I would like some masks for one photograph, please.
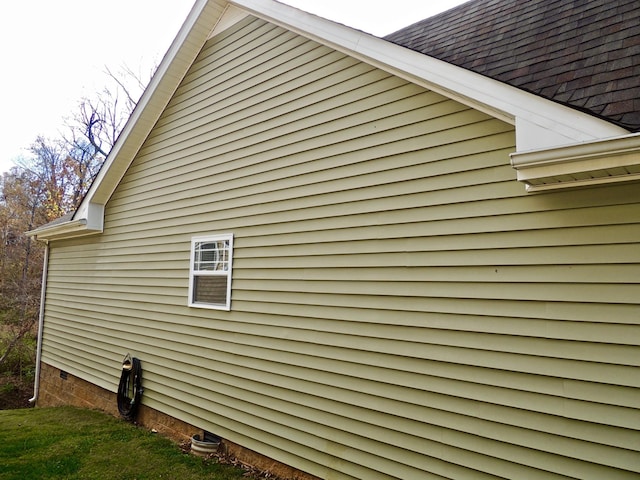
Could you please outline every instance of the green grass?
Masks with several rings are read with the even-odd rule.
[[[149,479],[212,480],[228,480],[242,478],[243,471],[184,453],[177,446],[167,439],[97,411],[65,407],[10,410],[0,411],[0,480],[56,479],[145,480]]]

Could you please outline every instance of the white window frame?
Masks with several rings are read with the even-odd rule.
[[[228,233],[226,234],[221,234],[191,237],[191,245],[189,279],[188,306],[191,307],[222,310],[230,310],[231,300],[232,261],[233,259],[233,234]],[[227,271],[222,271],[198,270],[195,268],[196,262],[196,246],[201,243],[206,242],[215,242],[218,241],[228,241],[229,245],[228,262]],[[194,278],[201,276],[227,276],[227,281],[226,302],[218,304],[194,301],[193,297],[195,292]]]

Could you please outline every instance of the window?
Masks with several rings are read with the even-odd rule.
[[[191,250],[189,296],[188,306],[196,307],[229,310],[230,306],[233,238],[231,234],[192,238]]]

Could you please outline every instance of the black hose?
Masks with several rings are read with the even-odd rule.
[[[117,395],[118,411],[126,420],[133,421],[137,415],[143,391],[142,386],[142,377],[140,360],[134,357],[127,355],[123,362],[121,375]]]

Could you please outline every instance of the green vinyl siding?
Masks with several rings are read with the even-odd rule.
[[[115,392],[121,359],[128,352],[142,359],[146,405],[323,478],[401,479],[426,478],[635,478],[640,470],[639,409],[640,191],[635,184],[527,195],[508,162],[515,142],[512,126],[251,16],[206,44],[107,205],[103,235],[51,243],[43,360]],[[187,307],[191,237],[232,233],[235,238],[230,312]]]

